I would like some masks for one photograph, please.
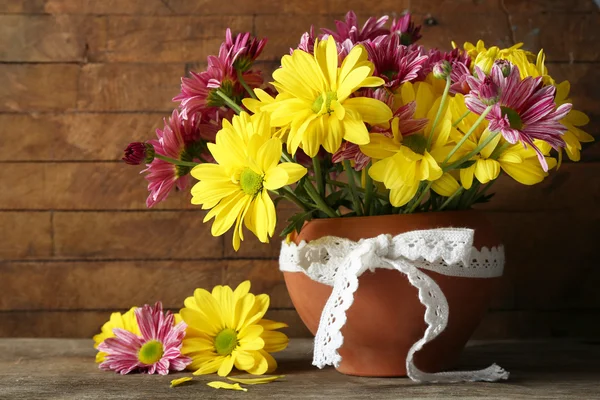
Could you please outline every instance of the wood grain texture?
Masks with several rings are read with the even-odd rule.
[[[5,127],[0,136],[0,161],[109,161],[116,161],[122,158],[124,149],[130,141],[143,141],[154,135],[156,129],[164,127],[162,119],[169,113],[48,113],[0,114],[0,127]],[[126,172],[126,168],[120,168],[121,172]]]
[[[216,375],[196,376],[191,383],[172,389],[168,386],[171,379],[191,375],[185,372],[165,376],[138,374],[123,376],[99,370],[94,361],[95,351],[90,340],[24,339],[6,339],[0,341],[0,391],[10,399],[27,400],[34,398],[137,399],[171,399],[175,397],[182,399],[236,399],[242,397],[248,399],[374,399],[383,400],[403,398],[418,399],[438,399],[442,398],[507,400],[516,398],[533,400],[557,398],[571,400],[596,397],[600,390],[600,370],[597,364],[600,350],[596,344],[579,341],[529,341],[471,342],[462,354],[458,367],[467,370],[482,368],[494,360],[512,373],[507,383],[416,384],[405,378],[365,378],[342,375],[331,368],[320,370],[311,365],[311,341],[304,339],[292,340],[287,350],[274,354],[278,362],[277,373],[286,377],[268,385],[248,386],[248,393],[212,389],[205,384],[218,379]]]
[[[48,258],[53,255],[53,248],[52,239],[53,235],[52,226],[52,212],[0,212],[0,255],[0,260],[13,259]],[[4,294],[2,289],[0,295]]]
[[[524,42],[528,49],[545,49],[547,60],[569,62],[579,61],[592,62],[600,61],[600,50],[596,44],[600,38],[600,32],[595,28],[600,22],[600,13],[590,12],[573,18],[566,14],[561,13],[525,15],[519,14],[512,16],[511,23],[515,39],[519,42]]]
[[[86,42],[102,42],[104,31],[101,27],[102,22],[101,18],[63,15],[55,16],[0,15],[0,61],[43,62],[55,62],[84,61],[86,56]],[[91,34],[100,36],[96,39],[86,38]]]
[[[202,223],[204,212],[196,210],[184,212],[163,211],[149,212],[123,212],[119,213],[97,212],[54,212],[54,234],[55,254],[56,258],[79,259],[175,259],[204,258],[220,258],[223,254],[222,240],[211,236],[210,232]]]
[[[234,32],[251,31],[253,26],[253,18],[250,14],[236,16],[210,16],[206,17],[182,16],[151,17],[145,16],[108,16],[108,36],[105,48],[90,48],[90,58],[95,62],[125,62],[148,63],[206,61],[206,55],[218,53],[219,47],[222,42],[228,27]]]
[[[169,113],[177,106],[170,100],[179,93],[180,79],[185,69],[183,64],[85,64],[81,69],[79,83],[79,95],[77,103],[78,109],[88,111],[163,111]]]
[[[0,64],[0,112],[23,112],[61,110],[69,110],[76,108],[78,86],[79,66],[70,64]]]

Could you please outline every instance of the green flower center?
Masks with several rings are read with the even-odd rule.
[[[314,113],[319,114],[323,106],[324,101],[327,114],[332,112],[331,107],[330,109],[332,100],[337,100],[337,93],[333,91],[328,92],[324,93],[315,99],[313,103],[311,108]]]
[[[235,330],[227,328],[223,330],[217,334],[214,341],[214,345],[217,353],[222,356],[231,354],[238,344],[237,339],[237,334]]]
[[[257,173],[250,168],[245,168],[242,172],[240,176],[240,185],[243,191],[248,195],[253,196],[260,192],[263,188],[263,183],[264,179],[263,175]]]
[[[151,365],[157,363],[162,358],[163,354],[163,345],[159,342],[154,340],[146,343],[141,347],[138,353],[138,358],[140,362],[147,365]]]
[[[521,118],[517,112],[509,107],[501,106],[501,111],[503,116],[507,116],[510,124],[510,127],[513,129],[519,130],[523,128],[523,123]]]
[[[422,135],[418,134],[414,134],[403,137],[402,144],[406,146],[416,153],[423,155],[426,149],[427,145],[427,139]]]

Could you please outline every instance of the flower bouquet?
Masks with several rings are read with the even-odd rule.
[[[334,364],[343,372],[361,375],[408,375],[415,380],[444,380],[435,372],[450,366],[481,317],[489,297],[488,283],[502,274],[503,250],[482,216],[469,211],[474,204],[490,201],[492,184],[503,174],[526,186],[541,182],[562,162],[563,150],[571,160],[579,161],[581,144],[594,139],[579,128],[588,122],[587,116],[571,107],[568,82],[556,83],[546,68],[543,50],[536,55],[516,45],[505,49],[468,43],[447,52],[418,45],[420,30],[407,14],[388,23],[388,17],[369,18],[361,28],[353,11],[332,30],[310,28],[273,73],[268,85],[254,65],[267,41],[245,32],[234,36],[229,30],[217,56],[209,56],[207,69],[182,78],[181,91],[173,100],[180,103],[152,141],[129,144],[124,159],[129,164],[146,163],[145,176],[149,183],[148,208],[165,199],[174,188],[191,191],[191,202],[208,211],[203,221],[213,220],[211,231],[215,237],[233,229],[233,246],[237,251],[245,237],[244,227],[266,244],[274,236],[277,221],[276,206],[285,198],[298,207],[281,234],[285,238],[280,261],[292,299],[305,323],[316,334],[315,365]],[[389,352],[392,347],[398,356],[380,368],[361,367],[361,360]],[[382,320],[401,330],[406,324],[423,328],[392,337],[381,333],[387,326]],[[497,368],[468,379],[493,379],[506,376]],[[448,322],[449,309],[457,308],[462,316]],[[347,319],[346,342],[340,332]],[[354,297],[360,275],[361,289]],[[363,332],[350,332],[351,325]]]

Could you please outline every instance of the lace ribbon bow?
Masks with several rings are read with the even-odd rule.
[[[503,275],[504,252],[502,247],[478,250],[473,247],[473,230],[448,228],[407,232],[396,236],[383,235],[355,242],[347,239],[329,236],[308,243],[302,242],[298,245],[283,243],[280,258],[280,270],[291,272],[303,272],[313,280],[333,287],[333,291],[323,310],[315,340],[313,364],[320,368],[329,365],[339,366],[341,359],[338,350],[343,344],[342,328],[346,322],[346,312],[353,302],[358,285],[358,277],[368,270],[373,271],[377,268],[394,269],[406,275],[410,283],[418,289],[419,300],[426,308],[424,319],[427,325],[424,336],[413,345],[407,354],[406,367],[408,377],[414,381],[424,382],[495,381],[508,378],[509,373],[495,364],[483,370],[428,373],[419,370],[414,363],[414,354],[443,331],[448,323],[449,309],[446,298],[437,283],[419,269],[425,269],[451,276],[489,278]]]

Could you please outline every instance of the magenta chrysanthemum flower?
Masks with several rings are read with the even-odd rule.
[[[236,67],[251,68],[253,57],[258,56],[265,44],[264,40],[258,41],[254,38],[250,38],[250,34],[237,35],[234,42],[228,29],[226,41],[221,45],[218,56],[208,56],[207,60],[208,64],[207,70],[199,73],[190,72],[191,77],[182,77],[181,93],[174,97],[173,101],[180,102],[183,118],[189,118],[197,112],[205,112],[209,109],[222,107],[227,104],[216,92],[220,90],[237,104],[241,104],[241,100],[248,95],[237,77]],[[244,70],[242,76],[245,82],[252,88],[256,88],[262,85],[263,81],[259,72],[250,70]]]
[[[365,43],[365,47],[369,55],[369,60],[373,63],[375,68],[374,75],[385,79],[385,86],[393,89],[405,82],[415,80],[423,66],[427,62],[428,56],[420,54],[420,49],[413,47],[408,47],[400,44],[400,38],[396,35],[387,35]]]
[[[214,141],[217,132],[219,128],[217,124],[211,124],[202,120],[200,114],[195,114],[189,119],[184,119],[178,111],[174,110],[170,118],[164,120],[164,128],[156,131],[158,138],[147,142],[152,145],[156,154],[182,161],[199,161],[198,157],[203,153],[207,153],[205,143]],[[181,166],[156,158],[142,171],[148,174],[144,177],[149,181],[148,189],[150,193],[146,201],[147,207],[151,208],[157,203],[165,200],[174,187],[184,191],[188,186],[190,179],[189,174],[191,167]]]
[[[413,44],[417,41],[422,37],[420,34],[421,26],[415,26],[414,22],[413,22],[409,13],[408,13],[403,16],[398,19],[399,20],[394,19],[392,23],[391,30],[392,33],[396,33],[400,38],[400,44],[408,46]]]
[[[122,159],[126,163],[130,165],[138,165],[144,162],[149,164],[154,158],[154,149],[152,145],[148,143],[138,142],[131,142],[127,147],[124,152],[124,156]]]
[[[535,78],[527,77],[521,80],[518,68],[513,65],[507,76],[504,76],[501,66],[494,64],[489,76],[500,92],[498,102],[494,104],[486,118],[489,122],[489,130],[493,132],[500,131],[504,138],[510,143],[522,142],[526,146],[531,146],[536,152],[544,171],[549,170],[543,152],[532,142],[536,139],[545,141],[555,149],[566,147],[562,135],[567,129],[560,122],[568,113],[571,109],[572,105],[568,103],[563,104],[557,108],[554,101],[556,90],[554,86],[543,86],[542,77]],[[480,115],[484,112],[487,106],[481,98],[487,96],[481,92],[483,84],[486,80],[486,75],[476,66],[477,78],[473,77],[466,78],[472,91],[465,97],[466,105],[470,111]]]
[[[223,47],[232,63],[235,69],[241,72],[247,72],[252,66],[254,62],[258,57],[267,43],[267,39],[258,39],[254,37],[248,32],[239,34],[233,37],[230,29],[228,28],[226,32],[226,39],[223,45]]]
[[[388,20],[388,16],[383,16],[378,19],[374,17],[369,18],[363,26],[361,30],[358,25],[358,19],[356,15],[353,11],[349,11],[345,17],[345,21],[335,21],[337,32],[329,29],[322,29],[323,32],[332,36],[337,42],[341,43],[348,39],[354,44],[356,44],[368,40],[373,40],[380,36],[389,34],[390,30],[384,27]]]
[[[163,313],[162,303],[157,302],[154,307],[147,305],[135,310],[136,319],[141,333],[140,337],[126,330],[117,328],[113,330],[115,337],[107,339],[98,346],[99,351],[106,353],[105,360],[98,366],[104,370],[110,370],[122,374],[127,374],[133,371],[151,374],[157,373],[163,375],[169,374],[169,370],[182,371],[192,360],[181,354],[181,347],[187,326],[183,321],[174,326],[174,315],[169,311]]]

